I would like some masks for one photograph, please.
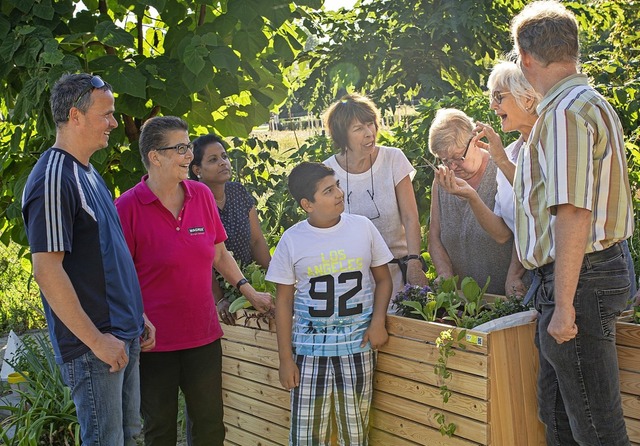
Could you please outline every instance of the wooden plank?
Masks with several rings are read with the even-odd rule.
[[[240,394],[223,389],[223,400],[225,407],[238,409],[255,417],[260,418],[279,425],[288,429],[290,424],[290,411],[267,403],[263,401],[256,400]]]
[[[441,332],[446,330],[455,328],[450,325],[414,319],[388,314],[386,320],[386,324],[387,330],[390,336],[395,336],[413,339],[429,343],[435,345],[436,338],[440,336]],[[467,330],[467,334],[473,334],[481,337],[487,340],[481,345],[469,344],[468,350],[486,354],[487,350],[488,339],[487,333],[478,332],[471,330]]]
[[[222,345],[223,357],[231,357],[253,363],[266,366],[272,368],[279,368],[279,362],[278,353],[275,351],[267,350],[263,348],[246,344],[236,342],[232,342],[227,340],[223,340]]]
[[[489,361],[490,376],[489,419],[491,426],[491,432],[490,439],[492,444],[545,445],[544,427],[538,419],[537,408],[536,384],[538,365],[538,353],[534,343],[535,325],[529,324],[524,326],[510,328],[492,332]]]
[[[619,345],[632,347],[637,348],[640,346],[640,327],[636,324],[630,322],[618,321],[616,324],[616,344]]]
[[[625,418],[625,425],[626,423],[627,432],[631,442],[640,443],[640,421],[635,419],[629,418]]]
[[[280,426],[268,420],[261,419],[237,409],[238,408],[225,407],[224,420],[226,426],[235,429],[249,433],[261,439],[267,439],[271,442],[266,444],[277,444],[284,445],[288,444],[289,428]],[[255,444],[259,444],[254,442],[244,443],[242,445]]]
[[[640,397],[623,393],[621,395],[622,401],[622,405],[625,417],[636,419],[640,420]]]
[[[640,349],[619,345],[618,344],[617,349],[619,368],[621,370],[636,371],[640,371]]]
[[[266,331],[254,329],[236,325],[237,326],[227,326],[225,325],[223,329],[224,330],[223,339],[229,341],[248,344],[272,351],[278,351],[277,344],[276,334]]]
[[[270,440],[253,434],[245,430],[237,428],[231,425],[227,425],[225,444],[227,444],[227,440],[236,444],[245,446],[249,445],[262,446],[279,446],[286,445],[289,441],[281,442],[275,442]]]
[[[383,411],[373,410],[371,417],[371,426],[394,436],[409,440],[420,445],[439,446],[477,446],[478,443],[454,437],[450,438],[441,434],[439,430],[433,429],[414,422]]]
[[[486,423],[467,418],[456,412],[456,407],[445,403],[443,410],[406,399],[402,396],[376,391],[374,395],[372,407],[376,410],[383,411],[412,421],[431,428],[440,429],[435,417],[437,413],[443,413],[446,417],[446,423],[455,423],[456,427],[455,436],[464,438],[481,443],[487,443],[488,437],[488,428]]]
[[[391,355],[380,351],[377,358],[376,366],[376,370],[435,386],[439,386],[439,379],[434,372],[434,365],[429,363],[422,362]],[[447,385],[451,390],[484,400],[488,400],[489,390],[485,379],[485,385],[479,385],[478,380],[484,378],[458,371],[452,374],[451,379]]]
[[[369,434],[369,446],[424,446],[414,442],[388,433],[379,429],[371,428]]]
[[[621,391],[629,394],[636,395],[640,395],[640,373],[632,371],[620,370],[619,371],[620,387]]]
[[[272,386],[272,387],[281,388],[279,377],[278,369],[276,369],[262,365],[243,361],[236,358],[226,356],[222,362],[222,371],[227,374],[240,377],[244,379]]]
[[[431,344],[427,344],[422,341],[391,336],[387,344],[378,351],[400,357],[433,364],[437,363],[439,352],[436,346]],[[448,359],[448,368],[452,370],[457,370],[480,376],[487,376],[487,356],[480,354],[466,351],[456,350],[455,354]]]
[[[279,386],[278,388],[269,386],[263,383],[247,380],[231,375],[223,374],[223,389],[240,394],[255,399],[263,401],[267,401],[271,404],[287,410],[290,410],[290,392]]]
[[[432,408],[439,410],[444,410],[487,423],[487,402],[461,394],[453,393],[447,403],[444,403],[439,388],[426,385],[392,375],[380,372],[374,375],[374,392],[383,392],[423,404],[425,410]]]

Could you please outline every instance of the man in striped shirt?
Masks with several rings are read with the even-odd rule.
[[[511,28],[519,63],[527,79],[543,99],[537,108],[539,117],[518,159],[514,187],[516,198],[516,233],[518,254],[524,266],[535,271],[535,306],[539,313],[536,341],[540,355],[538,394],[540,418],[546,426],[548,445],[629,445],[620,399],[615,337],[615,319],[629,299],[630,282],[621,242],[631,236],[633,228],[630,191],[621,123],[611,105],[589,85],[587,77],[578,72],[579,47],[577,22],[573,14],[557,1],[538,1],[528,5],[512,21]]]
[[[22,208],[26,231],[32,253],[34,277],[40,288],[50,336],[56,359],[65,382],[70,388],[77,411],[83,445],[136,445],[135,437],[140,431],[140,401],[138,359],[140,349],[154,348],[154,329],[149,325],[150,335],[141,345],[139,340],[144,326],[140,288],[134,266],[111,195],[103,180],[90,163],[90,156],[107,146],[110,132],[118,126],[114,116],[114,98],[110,86],[97,76],[86,74],[63,75],[52,88],[50,103],[56,127],[56,140],[54,146],[43,153],[29,175],[23,194]]]

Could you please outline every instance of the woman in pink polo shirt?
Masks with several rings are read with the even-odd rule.
[[[222,445],[224,440],[223,410],[221,384],[221,330],[211,286],[213,267],[238,288],[258,310],[267,311],[272,306],[270,294],[257,292],[244,278],[231,254],[225,248],[226,233],[220,220],[213,195],[207,186],[187,179],[189,164],[193,157],[187,124],[180,118],[168,116],[149,119],[142,128],[139,144],[143,162],[148,172],[136,186],[115,200],[125,236],[135,264],[141,287],[145,312],[156,328],[156,347],[140,357],[141,392],[146,446],[175,445],[177,436],[178,388],[184,393],[193,427],[193,445]]]

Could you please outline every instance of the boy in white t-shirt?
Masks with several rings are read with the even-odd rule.
[[[317,445],[330,443],[331,417],[336,416],[339,444],[362,445],[368,444],[368,420],[373,388],[374,350],[384,345],[388,338],[385,326],[386,311],[391,295],[392,281],[387,264],[393,257],[378,231],[368,218],[344,213],[344,195],[332,169],[320,163],[303,162],[291,171],[288,182],[290,192],[309,217],[285,231],[275,251],[265,278],[277,284],[276,325],[280,363],[279,374],[281,385],[291,391],[291,418],[290,445]]]

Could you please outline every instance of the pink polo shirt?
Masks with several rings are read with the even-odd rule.
[[[188,180],[181,182],[185,192],[184,204],[177,219],[161,203],[145,183],[146,174],[139,183],[116,199],[115,204],[122,223],[124,235],[132,255],[140,283],[145,313],[156,328],[156,346],[153,351],[173,351],[197,347],[211,343],[222,336],[222,331],[217,315],[212,289],[212,270],[215,251],[214,245],[225,241],[227,236],[218,214],[213,195],[206,185]]]

